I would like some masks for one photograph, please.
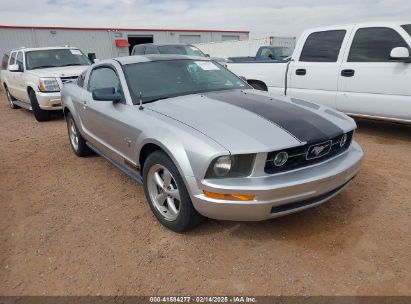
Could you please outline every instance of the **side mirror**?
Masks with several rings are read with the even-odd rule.
[[[397,60],[406,61],[406,62],[410,61],[410,54],[408,49],[404,47],[395,47],[397,48],[393,48],[390,54],[390,59]]]
[[[9,65],[8,70],[11,72],[20,72],[22,71],[19,66],[18,64],[11,64],[13,65]]]
[[[206,57],[210,57],[210,54],[205,54]]]
[[[116,92],[115,88],[111,87],[109,88],[94,89],[92,92],[92,97],[94,100],[103,101],[112,101],[113,103],[117,103],[121,101],[122,101],[123,97],[120,93]]]

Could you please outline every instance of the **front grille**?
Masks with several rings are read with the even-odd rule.
[[[288,211],[300,208],[309,206],[317,203],[328,198],[336,193],[346,186],[354,177],[335,189],[321,195],[312,198],[297,202],[287,204],[273,207],[272,206],[271,213],[279,213]]]
[[[70,82],[75,82],[77,80],[78,76],[70,76],[66,77],[60,77],[61,80],[63,84]]]
[[[342,153],[347,150],[351,143],[353,135],[353,131],[347,133],[347,139],[345,144],[341,147],[340,144],[343,135],[337,136],[331,139],[320,141],[313,144],[309,144],[301,146],[273,152],[268,153],[266,162],[264,170],[268,174],[273,174],[292,170],[297,169],[319,163],[336,156]],[[276,166],[274,163],[274,159],[277,154],[282,151],[287,152],[288,156],[288,160],[284,165],[280,166]],[[319,156],[314,158],[309,158],[312,156],[307,156],[308,152],[312,150],[315,145],[320,145],[325,147],[325,152],[319,154]],[[331,147],[327,146],[329,143]]]

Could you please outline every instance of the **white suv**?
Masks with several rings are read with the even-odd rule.
[[[49,119],[51,110],[61,110],[61,100],[60,91],[64,83],[74,81],[91,63],[89,59],[78,48],[70,47],[49,47],[45,48],[22,48],[9,51],[4,55],[1,66],[1,83],[5,90],[10,107],[14,109],[21,107],[32,110],[37,121],[45,121]]]

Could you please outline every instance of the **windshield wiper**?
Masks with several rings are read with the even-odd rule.
[[[144,101],[143,100],[143,104],[148,103],[155,102],[155,101],[167,99],[175,97],[176,96],[167,96],[163,97],[155,98]]]
[[[32,70],[34,69],[49,68],[53,68],[57,66],[47,65],[42,65],[44,66],[39,66],[32,68]]]

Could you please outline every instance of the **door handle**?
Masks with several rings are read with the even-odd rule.
[[[296,71],[296,75],[302,76],[306,75],[306,69],[297,69]]]
[[[83,109],[86,109],[87,107],[87,103],[84,99],[82,102],[83,106],[82,104]]]
[[[353,77],[355,74],[355,70],[349,69],[345,69],[341,71],[341,76],[346,77]]]

